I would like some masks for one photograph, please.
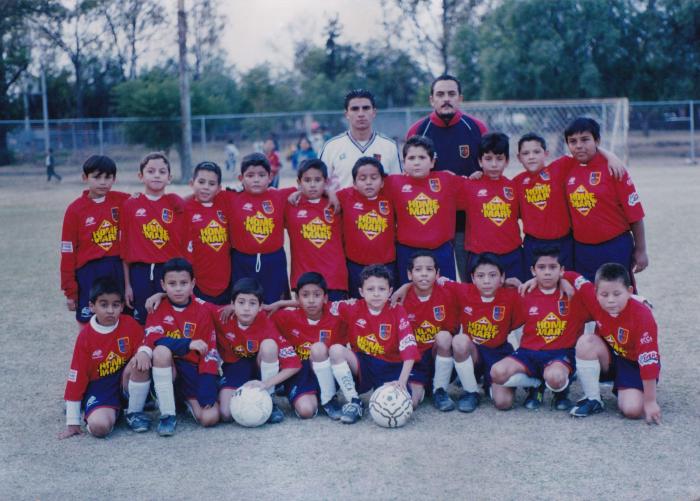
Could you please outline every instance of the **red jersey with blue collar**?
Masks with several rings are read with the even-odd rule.
[[[278,330],[275,325],[264,312],[260,311],[256,316],[252,324],[246,327],[241,327],[234,316],[226,322],[221,321],[217,313],[214,319],[218,349],[224,363],[234,363],[243,358],[253,358],[257,357],[262,342],[267,339],[275,341],[278,347],[278,358],[281,369],[302,367],[294,348]]]
[[[392,363],[402,362],[408,360],[420,360],[420,355],[412,328],[404,308],[399,305],[392,307],[387,303],[379,314],[375,315],[371,312],[364,300],[333,301],[330,309],[331,313],[338,316],[343,322],[347,329],[348,340],[354,352],[361,352],[373,357]]]
[[[415,336],[418,348],[421,353],[433,348],[436,334],[441,331],[447,331],[453,334],[457,331],[459,324],[457,316],[458,307],[453,293],[443,286],[436,283],[429,297],[424,301],[419,297],[414,286],[410,287],[403,302],[403,306],[406,311]]]
[[[608,170],[608,163],[604,156],[598,152],[588,164],[581,164],[573,158],[567,156],[560,159],[570,170],[566,185],[569,212],[571,217],[574,239],[579,242],[589,244],[598,244],[612,239],[629,230],[631,224],[643,219],[644,213],[639,196],[633,183],[626,171],[621,180],[615,179]]]
[[[189,198],[185,204],[185,220],[187,227],[187,258],[192,264],[197,286],[203,293],[212,296],[217,296],[225,291],[229,285],[231,271],[230,248],[228,237],[228,221],[218,198],[211,203],[205,204],[199,202],[193,198]]]
[[[346,345],[347,341],[345,329],[340,318],[331,314],[329,305],[325,305],[320,319],[316,322],[309,320],[302,308],[289,308],[277,311],[270,317],[279,331],[295,349],[299,358],[303,361],[310,358],[311,346],[319,341],[329,347],[334,344]]]
[[[144,332],[142,327],[132,318],[122,313],[115,328],[110,333],[102,333],[96,330],[93,324],[93,320],[84,326],[77,337],[67,380],[64,399],[68,401],[81,401],[90,382],[116,374],[123,369],[143,342]]]
[[[384,264],[392,262],[396,259],[395,246],[395,217],[393,205],[390,199],[382,189],[375,199],[368,199],[352,186],[338,191],[337,195],[342,208],[343,234],[346,257],[353,262],[366,265],[379,263]]]
[[[285,212],[285,224],[289,235],[291,254],[291,272],[290,283],[294,285],[303,273],[313,271],[322,274],[326,281],[329,289],[336,290],[348,290],[348,277],[343,247],[342,228],[342,218],[328,205],[328,201],[325,197],[316,202],[312,202],[302,196],[297,206],[287,205]]]
[[[109,256],[119,257],[120,253],[119,238],[119,225],[121,208],[125,200],[129,198],[129,194],[116,191],[111,191],[106,194],[103,200],[99,202],[89,197],[89,193],[86,189],[80,197],[69,205],[64,216],[61,241],[61,287],[67,298],[77,299],[78,293],[78,286],[75,273],[80,268],[89,262]]]

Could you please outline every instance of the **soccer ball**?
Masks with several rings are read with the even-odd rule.
[[[410,396],[406,391],[399,389],[392,385],[384,385],[373,392],[369,402],[369,408],[370,414],[377,425],[388,428],[392,428],[401,427],[405,425],[412,415],[413,409]]]
[[[270,416],[272,411],[272,400],[268,392],[260,389],[243,386],[235,391],[230,402],[230,409],[233,419],[242,426],[247,427],[255,427],[260,426],[266,422]]]

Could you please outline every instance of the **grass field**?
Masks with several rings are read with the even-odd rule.
[[[699,321],[700,245],[700,167],[684,165],[679,158],[646,165],[633,159],[631,171],[645,206],[650,268],[638,277],[640,290],[654,305],[659,326],[662,370],[659,394],[663,424],[657,427],[622,419],[609,388],[604,388],[606,413],[578,421],[548,408],[533,413],[521,408],[522,393],[514,410],[500,413],[487,401],[474,414],[440,413],[424,402],[405,429],[382,430],[367,418],[355,426],[343,426],[322,417],[303,422],[293,417],[285,403],[287,418],[283,424],[249,430],[227,423],[206,431],[198,428],[189,417],[181,417],[176,436],[165,440],[153,432],[136,436],[121,421],[109,439],[99,440],[86,435],[59,442],[55,436],[64,426],[62,395],[77,329],[73,315],[65,309],[58,273],[60,228],[64,209],[81,191],[77,168],[62,167],[63,183],[46,185],[43,169],[0,168],[0,281],[2,288],[0,391],[4,404],[0,416],[0,499],[101,499],[113,496],[128,499],[273,499],[541,499],[696,499],[700,497],[700,399],[697,382],[700,353],[697,330]],[[138,184],[124,182],[135,177],[123,164],[116,189],[136,192]],[[580,397],[580,385],[574,382],[573,397]],[[186,187],[175,187],[175,191],[187,193]]]

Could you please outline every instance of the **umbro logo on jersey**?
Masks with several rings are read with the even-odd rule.
[[[365,327],[367,322],[366,321],[366,320],[361,318],[356,321],[356,325],[357,325],[364,328]]]
[[[471,315],[473,312],[473,308],[468,306],[464,307],[464,312],[469,315]]]
[[[247,211],[251,211],[253,208],[253,207],[251,203],[247,203],[243,205],[242,209]]]
[[[523,185],[529,185],[530,183],[530,179],[529,177],[525,177],[523,180]]]
[[[100,359],[102,356],[102,351],[98,349],[93,352],[91,356],[92,359]]]
[[[412,192],[412,186],[408,184],[404,184],[406,185],[403,185],[401,191],[405,193],[409,193]]]
[[[193,215],[191,222],[198,222],[202,220],[202,218],[201,214],[197,214],[199,213]]]
[[[308,215],[307,211],[302,209],[303,210],[298,211],[297,216],[299,218],[306,218]]]
[[[487,189],[481,189],[477,192],[477,196],[480,197],[484,197],[488,196],[488,192]]]
[[[165,317],[163,321],[165,321],[163,322],[171,325],[174,324],[174,317],[169,315]]]
[[[575,183],[575,177],[570,177],[567,184],[570,185],[574,185]]]
[[[535,306],[534,306],[529,309],[529,315],[537,315],[538,313],[538,308]]]
[[[354,209],[363,210],[363,204],[360,202],[356,202],[353,207]]]
[[[146,210],[145,208],[141,208],[137,210],[135,214],[136,217],[142,217],[146,216]]]
[[[85,221],[85,226],[90,226],[96,224],[96,221],[94,217],[87,217]]]

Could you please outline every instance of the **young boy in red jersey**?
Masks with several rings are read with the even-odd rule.
[[[477,255],[487,252],[497,255],[505,271],[506,278],[514,277],[525,281],[519,220],[519,207],[515,183],[502,175],[509,162],[509,139],[504,133],[490,133],[484,135],[481,140],[478,156],[479,163],[484,173],[480,179],[472,181],[466,185],[465,196],[467,223],[465,246],[468,252],[468,269],[473,269]]]
[[[149,364],[138,363],[133,357],[143,340],[143,328],[129,316],[122,314],[124,303],[123,292],[115,280],[109,277],[96,279],[91,288],[89,298],[89,307],[93,314],[89,322],[83,327],[76,341],[65,392],[66,408],[66,429],[59,434],[59,438],[65,438],[81,433],[81,409],[84,409],[88,430],[94,437],[104,437],[112,431],[122,405],[122,397],[128,388],[128,400],[127,423],[136,432],[146,431],[150,426],[150,419],[142,412],[149,390]]]
[[[434,145],[428,137],[414,136],[407,140],[403,148],[404,164],[404,173],[388,176],[385,181],[385,190],[392,199],[396,213],[397,225],[397,267],[399,271],[399,283],[403,284],[408,282],[406,271],[412,254],[418,250],[431,250],[443,275],[452,280],[456,279],[454,250],[453,245],[457,209],[462,207],[464,186],[470,182],[464,177],[456,176],[448,171],[433,171],[435,160]]]
[[[609,171],[607,158],[599,151],[600,127],[596,121],[590,118],[578,117],[566,129],[564,135],[568,147],[573,157],[564,157],[561,161],[570,172],[566,185],[566,191],[573,230],[574,244],[575,270],[591,281],[602,263],[617,262],[624,266],[633,278],[633,273],[643,271],[648,265],[644,224],[644,213],[639,196],[631,179],[625,172],[620,179],[615,179]]]
[[[119,247],[119,223],[121,207],[129,195],[125,193],[110,191],[116,179],[117,166],[111,158],[99,155],[93,155],[84,162],[82,178],[87,188],[80,197],[68,206],[64,217],[61,241],[61,288],[65,294],[68,311],[75,311],[77,320],[82,323],[88,322],[92,315],[89,305],[90,288],[96,278],[107,276],[111,277],[122,287],[124,283],[124,276]]]
[[[559,289],[564,270],[559,260],[559,249],[552,247],[536,249],[531,270],[535,287],[520,298],[514,327],[524,325],[520,345],[516,351],[507,358],[494,365],[491,370],[491,377],[497,383],[508,387],[510,399],[502,409],[510,409],[516,386],[531,387],[524,407],[533,410],[539,409],[545,388],[539,384],[541,379],[553,393],[552,407],[558,410],[568,410],[572,407],[567,395],[570,377],[575,371],[574,347],[589,316],[580,299],[575,297],[571,300]]]
[[[298,185],[302,195],[297,206],[287,204],[285,211],[285,224],[289,235],[291,252],[291,282],[296,283],[302,274],[309,271],[315,271],[322,274],[327,281],[329,299],[333,301],[347,298],[348,277],[343,248],[342,225],[341,217],[333,208],[328,206],[324,193],[328,179],[327,168],[324,162],[318,159],[303,161],[297,172]]]
[[[254,278],[243,278],[234,284],[232,292],[232,301],[233,316],[222,322],[220,315],[215,315],[216,336],[220,354],[223,361],[222,376],[219,381],[219,407],[222,421],[230,422],[232,418],[230,412],[230,402],[235,390],[244,385],[260,388],[267,391],[272,395],[276,386],[286,381],[300,370],[301,363],[294,349],[279,332],[262,308],[264,294],[261,285]],[[275,403],[267,423],[278,423],[284,421],[284,414]]]
[[[158,306],[154,313],[148,315],[145,332],[145,340],[137,355],[137,362],[147,363],[152,360],[153,381],[161,414],[158,427],[159,436],[170,436],[174,434],[177,422],[176,415],[175,392],[183,400],[198,423],[206,427],[213,426],[218,422],[219,414],[217,400],[218,357],[215,332],[210,309],[205,302],[193,296],[195,282],[192,266],[182,258],[174,258],[164,264],[161,285],[167,296]]]
[[[363,267],[372,264],[384,264],[396,276],[395,221],[394,209],[390,199],[382,189],[384,185],[385,171],[380,161],[372,157],[360,157],[352,168],[354,186],[343,189],[336,193],[343,212],[343,237],[348,273],[348,288],[350,297],[359,298],[360,276]]]
[[[341,320],[330,313],[328,304],[327,285],[322,275],[315,272],[305,272],[299,279],[296,285],[295,292],[299,308],[289,308],[277,311],[271,317],[278,329],[295,349],[302,364],[302,369],[285,382],[285,392],[299,417],[303,419],[315,417],[319,401],[324,412],[334,421],[341,418],[341,410],[336,397],[336,386],[331,367],[328,350],[333,344],[345,344],[347,341]]]
[[[244,187],[242,192],[227,191],[223,193],[227,203],[227,216],[229,227],[229,239],[233,248],[231,255],[232,265],[231,284],[235,283],[242,278],[254,278],[261,283],[264,291],[264,302],[270,304],[289,296],[289,291],[286,254],[284,248],[284,214],[288,196],[296,190],[292,188],[279,190],[270,187],[271,169],[267,158],[262,153],[252,153],[242,159],[239,179]]]
[[[133,197],[124,202],[121,227],[120,246],[124,269],[126,305],[134,310],[134,318],[143,325],[147,316],[145,300],[156,292],[162,292],[161,285],[163,263],[175,257],[183,257],[186,253],[185,244],[184,203],[181,198],[173,194],[165,194],[166,187],[172,179],[169,160],[163,153],[150,153],[140,162],[138,178],[144,183],[144,193]]]
[[[357,422],[363,415],[363,404],[358,394],[386,384],[392,384],[405,391],[415,362],[421,358],[405,309],[399,305],[392,307],[387,303],[392,291],[392,277],[388,269],[381,265],[370,265],[364,269],[361,275],[362,283],[361,290],[362,300],[354,300],[334,302],[331,307],[331,313],[340,317],[347,329],[347,333],[351,349],[342,344],[334,344],[329,351],[333,373],[347,402],[342,409],[341,423],[349,424]]]
[[[625,417],[632,419],[645,418],[648,424],[661,422],[661,411],[656,399],[656,388],[660,370],[660,360],[657,337],[657,326],[650,308],[632,296],[632,283],[627,270],[618,263],[606,263],[597,271],[595,279],[595,286],[576,273],[565,273],[565,278],[573,283],[584,304],[596,321],[596,334],[581,336],[576,345],[576,362],[579,379],[585,395],[571,411],[572,416],[583,417],[603,411],[603,404],[600,395],[599,381],[614,381],[614,391],[617,395],[619,409]]]
[[[185,202],[185,219],[187,227],[187,258],[192,264],[196,281],[194,294],[201,299],[217,305],[230,304],[230,272],[231,264],[228,235],[228,223],[219,193],[221,188],[221,168],[213,162],[201,162],[195,166],[191,185],[194,195]]]

